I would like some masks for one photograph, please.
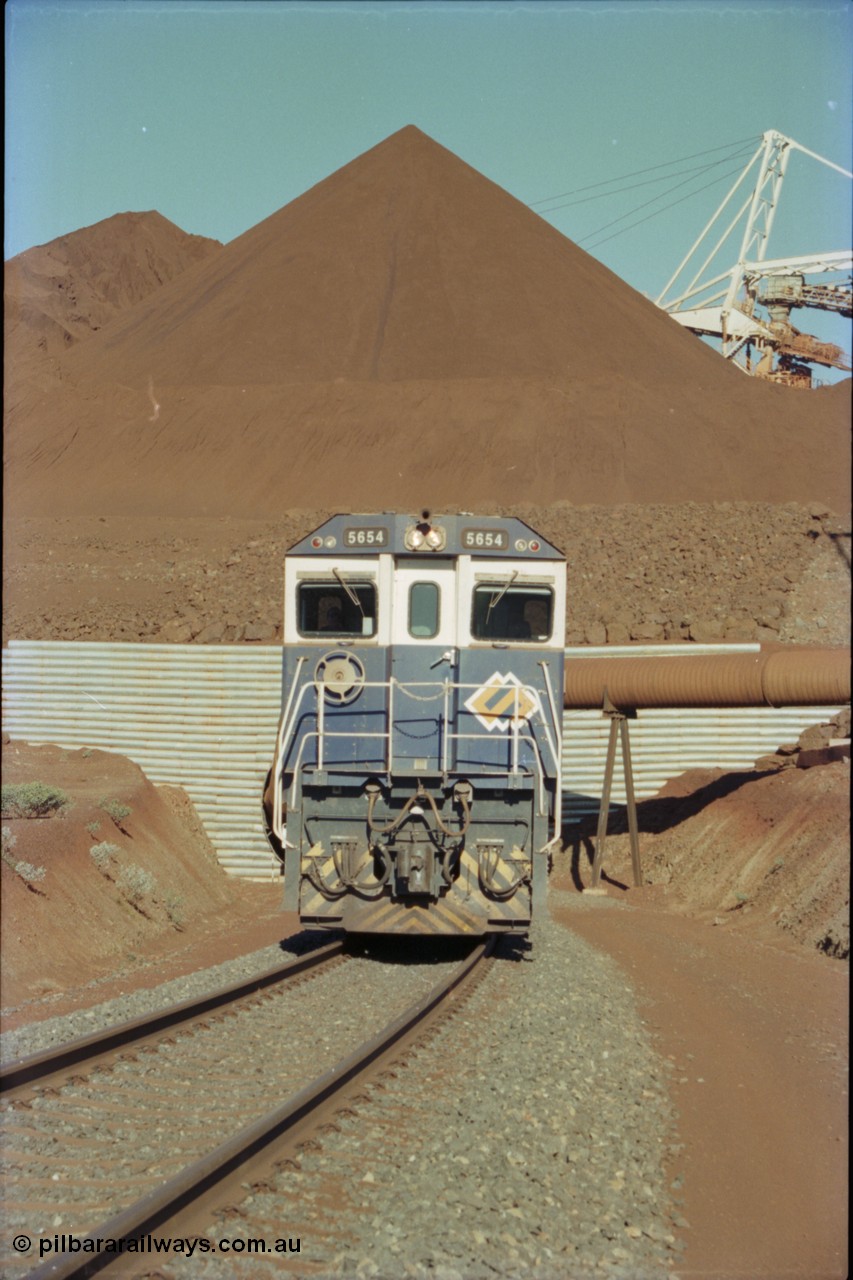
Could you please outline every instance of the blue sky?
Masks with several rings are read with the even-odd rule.
[[[174,0],[10,0],[6,8],[6,257],[125,210],[155,209],[185,230],[228,242],[403,125],[414,124],[539,212],[636,288],[655,298],[766,129],[776,129],[848,170],[851,164],[853,14],[846,0],[625,0],[378,3]],[[792,155],[771,243],[771,256],[849,247],[852,182],[800,154]],[[674,189],[686,168],[721,160],[692,184],[717,183],[694,195],[690,185]],[[554,197],[594,185],[601,197],[553,210]],[[641,169],[673,181],[618,191],[641,179],[611,182]],[[638,208],[672,186],[671,196]]]

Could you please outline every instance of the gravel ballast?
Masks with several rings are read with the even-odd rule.
[[[244,1274],[293,1274],[421,1280],[485,1280],[494,1276],[576,1280],[604,1276],[643,1280],[667,1276],[681,1247],[664,1163],[678,1152],[662,1060],[655,1053],[621,969],[555,922],[545,921],[534,930],[531,949],[503,941],[491,973],[450,1020],[352,1114],[341,1117],[339,1130],[303,1152],[297,1168],[281,1172],[268,1190],[248,1196],[237,1222],[232,1214],[205,1232],[209,1239],[299,1239],[300,1255],[277,1259],[267,1270],[256,1254]],[[233,1252],[227,1262],[196,1257],[194,1275],[224,1276],[235,1273]]]
[[[133,991],[65,1015],[45,1019],[0,1035],[0,1058],[4,1063],[33,1054],[74,1039],[209,993],[227,985],[251,978],[328,943],[331,935],[314,931],[305,931],[292,937],[223,963],[188,974],[148,988]]]
[[[549,920],[538,923],[528,943],[502,939],[490,973],[457,1010],[353,1110],[338,1117],[338,1129],[303,1149],[297,1164],[279,1172],[203,1233],[210,1240],[288,1240],[300,1250],[271,1258],[237,1253],[158,1257],[158,1275],[173,1277],[293,1275],[416,1280],[485,1280],[493,1276],[580,1280],[608,1275],[624,1280],[655,1280],[671,1274],[681,1246],[677,1174],[665,1173],[679,1151],[667,1089],[669,1064],[657,1055],[637,1008],[633,989],[618,966],[563,927]],[[275,947],[119,1002],[126,1018],[194,993],[269,967],[282,953]],[[112,1002],[32,1029],[59,1039],[116,1020]],[[381,1002],[388,951],[376,967],[370,1003]],[[17,1032],[18,1053],[36,1050]],[[363,1007],[367,992],[352,991],[353,1004]],[[432,963],[432,982],[440,980],[442,966]]]

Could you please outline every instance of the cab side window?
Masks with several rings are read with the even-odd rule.
[[[546,641],[551,637],[553,621],[553,592],[547,587],[509,585],[497,583],[477,585],[473,592],[471,634],[474,639],[507,642],[533,643]]]
[[[301,582],[297,589],[297,613],[299,634],[305,636],[372,637],[376,631],[376,587],[372,582],[355,581],[346,583],[350,590],[339,584]]]

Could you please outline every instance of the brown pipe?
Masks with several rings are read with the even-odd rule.
[[[807,705],[836,707],[851,702],[850,649],[813,649],[772,649],[751,653],[665,657],[570,658],[565,663],[565,707],[569,709],[601,709],[606,697],[616,709],[787,706]]]

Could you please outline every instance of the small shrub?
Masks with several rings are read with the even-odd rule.
[[[93,837],[98,834],[101,825],[99,821],[95,820],[87,824],[87,830]]]
[[[155,879],[148,871],[136,864],[130,864],[121,868],[116,881],[118,888],[132,905],[138,904],[144,897],[153,895],[156,885]]]
[[[123,824],[130,815],[132,811],[130,807],[116,800],[104,798],[100,802],[99,806],[112,820],[119,829],[123,829]]]
[[[185,923],[184,900],[183,896],[173,891],[166,893],[165,905],[168,916],[175,928],[180,930]]]
[[[44,879],[46,872],[46,868],[42,866],[37,867],[25,861],[18,861],[14,868],[18,875],[29,885],[36,883]]]
[[[122,851],[117,845],[107,842],[102,842],[90,848],[90,855],[95,863],[99,871],[105,874],[111,859],[118,857]]]
[[[2,860],[30,887],[43,880],[46,874],[46,869],[15,858],[13,851],[17,843],[17,836],[7,827],[2,827]]]
[[[62,810],[70,805],[69,797],[61,790],[41,782],[36,781],[31,783],[11,784],[3,784],[2,789],[2,816],[20,818],[41,818]]]

